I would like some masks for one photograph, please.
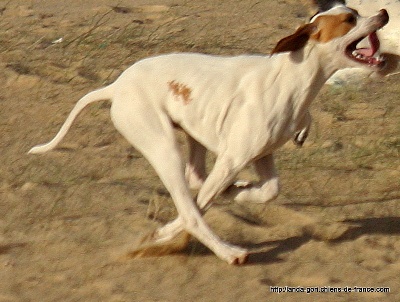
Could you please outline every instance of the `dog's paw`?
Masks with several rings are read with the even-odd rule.
[[[216,255],[221,259],[232,265],[242,265],[246,263],[248,261],[249,253],[246,249],[244,249],[237,247],[230,247],[229,250],[228,250],[223,253],[217,253],[216,251]]]
[[[237,257],[231,262],[230,263],[230,264],[235,265],[241,265],[245,264],[248,260],[249,255],[247,252]]]
[[[242,181],[237,181],[232,185],[224,192],[224,196],[234,200],[240,204],[249,202],[259,204],[263,204],[276,198],[279,192],[279,185],[277,180],[271,180],[270,182],[266,183],[261,186],[253,184],[248,182]]]
[[[238,180],[226,188],[224,192],[222,194],[223,197],[227,199],[232,199],[236,200],[236,199],[238,195],[239,194],[245,190],[247,190],[253,188],[254,186],[252,183],[245,181]]]
[[[304,129],[296,133],[296,134],[293,140],[294,144],[295,144],[300,147],[302,147],[308,136],[308,129]]]

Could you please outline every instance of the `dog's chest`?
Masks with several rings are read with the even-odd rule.
[[[300,130],[301,118],[295,115],[291,112],[283,111],[267,119],[268,121],[264,127],[266,134],[264,138],[263,148],[264,152],[271,153],[269,152],[274,151],[279,148],[294,137],[295,133]]]

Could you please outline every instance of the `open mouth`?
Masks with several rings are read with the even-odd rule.
[[[367,65],[373,67],[383,67],[385,63],[385,58],[381,56],[379,51],[380,47],[380,42],[376,32],[376,30],[368,35],[360,38],[348,45],[345,52],[348,57],[353,60],[359,63]],[[357,46],[363,39],[368,38],[369,46],[364,48],[357,48]]]

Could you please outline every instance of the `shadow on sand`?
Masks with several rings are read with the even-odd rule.
[[[368,218],[349,220],[343,221],[346,223],[350,223],[355,226],[348,230],[340,237],[330,241],[329,242],[333,244],[338,244],[342,242],[354,240],[364,235],[380,234],[387,235],[396,235],[400,234],[400,217],[383,217],[381,218]],[[294,237],[282,240],[259,243],[255,245],[250,246],[250,248],[259,249],[266,249],[272,245],[275,247],[266,251],[255,252],[250,255],[247,265],[276,263],[283,261],[280,257],[281,254],[294,251],[311,240],[315,240],[311,236],[305,235],[304,236]]]

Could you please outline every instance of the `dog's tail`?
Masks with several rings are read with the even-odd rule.
[[[64,123],[59,131],[53,139],[49,142],[45,144],[38,145],[29,150],[28,154],[37,154],[44,153],[55,148],[57,145],[64,137],[68,131],[77,115],[90,103],[102,100],[107,100],[112,98],[113,92],[113,84],[105,87],[94,91],[87,94],[79,100],[75,106],[72,110]]]

